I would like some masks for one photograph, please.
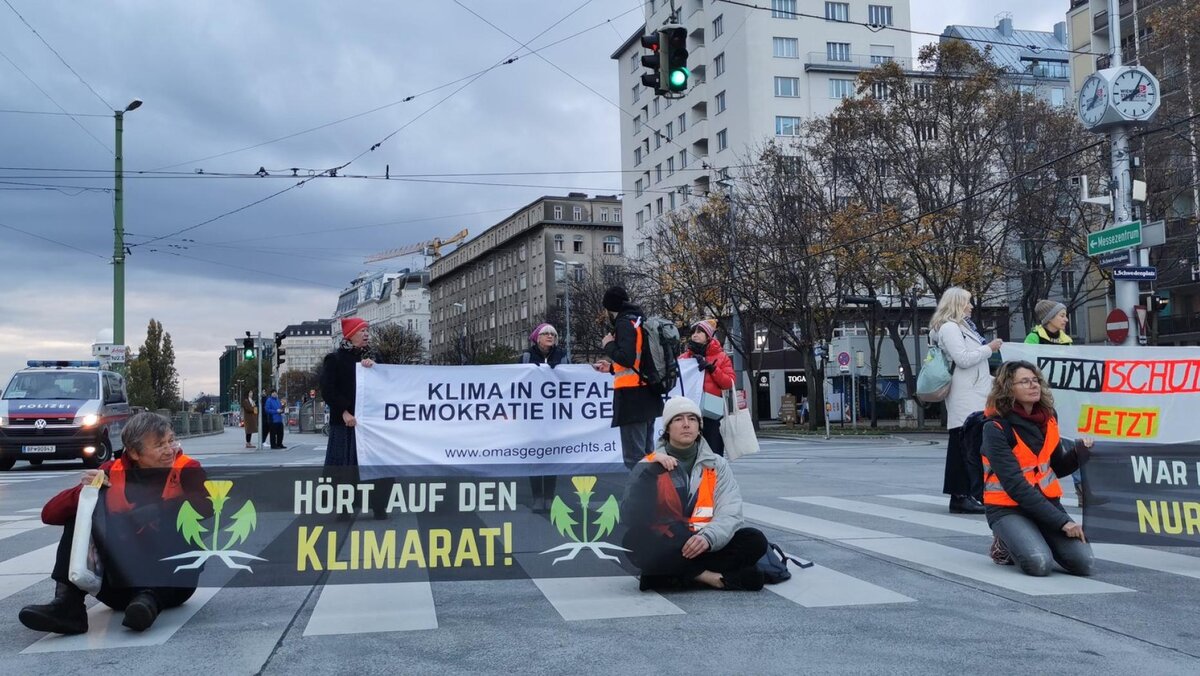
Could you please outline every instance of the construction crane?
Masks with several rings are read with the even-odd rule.
[[[417,253],[437,259],[441,256],[441,247],[465,240],[468,235],[468,230],[464,229],[446,239],[437,238],[408,246],[389,250],[373,255],[365,259],[365,263],[369,264],[398,257]]]

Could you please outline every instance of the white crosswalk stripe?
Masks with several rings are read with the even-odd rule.
[[[1136,591],[1098,579],[1056,574],[1046,578],[1027,577],[1012,567],[995,566],[984,553],[990,531],[982,517],[947,514],[945,496],[908,494],[851,498],[823,496],[784,497],[785,507],[745,503],[745,517],[757,525],[835,542],[848,548],[930,571],[948,579],[964,579],[1028,596],[1109,594]],[[438,630],[439,626],[436,586],[455,582],[417,582],[327,585],[318,590],[307,617],[297,627],[302,639],[318,640],[329,636]],[[618,620],[622,618],[668,617],[706,611],[720,603],[721,595],[640,592],[636,577],[622,572],[608,577],[536,577],[529,581],[562,621]],[[89,633],[71,637],[42,637],[23,648],[22,654],[83,651],[161,645],[176,638],[213,631],[218,613],[199,613],[206,605],[234,603],[244,594],[236,589],[202,588],[182,607],[165,611],[150,631],[139,634],[120,627],[122,615],[96,603],[89,612]],[[880,605],[921,603],[926,598],[905,588],[905,576],[880,577],[873,567],[849,569],[845,563],[830,564],[818,559],[817,566],[796,571],[789,581],[765,588],[772,594],[763,601],[794,604],[804,608],[872,608]],[[1119,564],[1200,580],[1200,557],[1148,548],[1094,543],[1096,557]],[[48,577],[58,546],[50,543],[0,562],[0,602],[42,585],[50,589]],[[957,547],[895,532],[908,533],[932,529],[978,539],[979,547]],[[19,534],[43,526],[28,509],[0,519],[0,540],[8,530]],[[909,508],[896,506],[896,501],[911,503]],[[838,513],[843,519],[821,517]]]

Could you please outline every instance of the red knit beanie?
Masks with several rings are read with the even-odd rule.
[[[363,319],[355,317],[341,319],[341,327],[343,337],[348,340],[357,332],[368,328],[368,323]]]

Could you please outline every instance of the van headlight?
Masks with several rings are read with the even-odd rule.
[[[0,416],[0,427],[4,427],[6,423],[6,418],[2,416]]]
[[[84,427],[91,427],[96,425],[99,421],[99,417],[95,414],[89,414],[82,417],[79,422]]]

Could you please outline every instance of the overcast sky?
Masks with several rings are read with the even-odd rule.
[[[539,53],[588,87],[532,54],[469,79],[522,48],[452,0],[317,2],[115,0],[83,3],[7,0],[49,46],[0,0],[0,110],[80,113],[96,117],[0,113],[0,381],[31,358],[89,358],[91,345],[112,322],[112,207],[111,172],[114,131],[111,111],[137,98],[146,102],[125,119],[125,227],[132,252],[127,261],[126,343],[137,349],[153,316],[171,333],[187,395],[218,390],[218,356],[245,329],[270,335],[288,324],[331,315],[338,291],[367,266],[361,260],[369,254],[469,228],[473,235],[542,194],[621,192],[618,173],[619,165],[619,110],[586,87],[616,100],[617,70],[609,55],[644,19],[636,0],[460,0],[495,25],[524,42],[564,19],[529,45],[536,48],[587,30]],[[913,29],[938,32],[950,23],[993,26],[998,12],[1012,11],[1016,28],[1047,30],[1064,15],[1067,1],[912,0]],[[297,184],[289,168],[325,170],[362,155],[339,173],[422,177],[419,181],[318,178],[245,210],[193,227]],[[211,178],[193,172],[253,174],[263,167],[271,177]],[[324,128],[246,150],[242,149],[320,126]],[[492,172],[545,172],[522,176],[480,176]]]

